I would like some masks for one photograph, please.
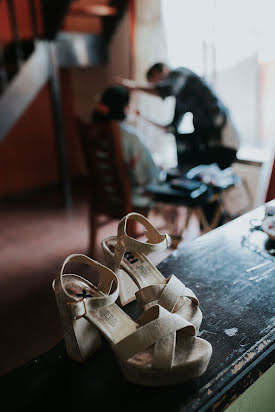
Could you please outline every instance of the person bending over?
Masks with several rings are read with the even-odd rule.
[[[122,79],[118,81],[130,90],[142,91],[154,95],[158,96],[164,99],[169,96],[174,96],[176,101],[174,114],[172,122],[166,126],[159,126],[166,131],[175,134],[177,142],[184,141],[196,150],[203,150],[215,147],[222,146],[228,148],[228,153],[232,158],[228,159],[228,164],[232,163],[235,158],[239,145],[239,135],[233,123],[228,109],[218,97],[210,86],[205,80],[187,68],[181,67],[170,69],[165,63],[156,63],[148,69],[146,76],[148,83],[144,85],[140,85],[133,81],[128,79]],[[185,135],[180,133],[179,128],[184,116],[187,112],[191,112],[193,116],[194,133]]]

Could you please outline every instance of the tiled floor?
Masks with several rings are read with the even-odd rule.
[[[62,331],[52,290],[51,284],[64,258],[71,253],[87,253],[88,243],[88,212],[87,201],[83,195],[84,191],[80,189],[74,190],[73,207],[69,210],[64,209],[60,195],[53,192],[49,192],[24,199],[18,199],[11,202],[2,202],[0,209],[0,245],[1,249],[0,260],[1,275],[0,280],[1,295],[0,306],[1,338],[0,343],[0,371],[1,375],[31,359],[54,346],[62,337]],[[104,218],[98,234],[96,258],[99,262],[104,263],[99,240],[116,232],[117,222],[104,223]],[[198,225],[194,217],[184,237],[185,242],[198,236]],[[150,213],[149,218],[160,230],[167,231],[166,221],[158,214]],[[156,264],[173,251],[170,249],[152,259]]]

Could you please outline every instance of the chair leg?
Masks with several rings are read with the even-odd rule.
[[[133,220],[129,220],[128,223],[128,234],[132,237],[138,237],[142,235],[138,229],[138,224],[137,222]],[[138,212],[139,213],[146,217],[148,217],[149,211],[149,209],[147,208],[143,209],[139,209]]]
[[[190,207],[186,207],[186,218],[184,224],[183,233],[186,229],[187,230],[188,227],[191,219],[192,213],[192,209]]]
[[[134,237],[134,238],[139,236],[140,234],[137,229],[138,226],[136,221],[132,220],[129,220],[128,223],[128,227],[127,229],[129,236]]]
[[[95,256],[96,246],[97,223],[97,215],[91,210],[90,209],[89,216],[89,242],[88,255],[92,258],[96,257]]]
[[[201,207],[195,207],[194,210],[198,219],[201,229],[201,234],[206,233],[210,231],[210,227],[203,211]]]
[[[219,202],[215,209],[214,214],[212,217],[211,222],[208,223],[208,222],[202,207],[197,207],[195,210],[201,224],[203,233],[206,233],[216,228],[222,215],[222,207],[220,203],[221,202]]]

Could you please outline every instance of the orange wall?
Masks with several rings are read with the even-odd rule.
[[[130,47],[129,24],[129,16],[127,12],[125,14],[111,39],[108,49],[108,64],[104,65],[95,65],[91,67],[79,68],[75,68],[71,70],[71,75],[74,98],[75,110],[80,117],[88,119],[100,95],[106,87],[113,83],[118,76],[127,78],[131,78],[130,69]]]
[[[54,129],[49,85],[45,85],[38,95],[4,140],[0,144],[0,196],[6,195],[47,184],[58,182],[57,162]],[[77,134],[75,128],[74,117],[73,98],[70,83],[70,74],[68,70],[61,70],[61,82],[64,120],[70,171],[70,175],[78,175],[83,174],[83,163]]]
[[[29,7],[29,0],[13,0],[15,15],[19,37],[22,39],[29,39],[33,37],[33,30],[30,10]],[[7,6],[7,0],[2,0],[0,3],[0,41],[2,46],[11,41],[12,41],[12,31],[10,21],[9,10]],[[43,34],[43,22],[41,0],[33,0],[35,9],[36,21],[39,36]]]
[[[39,187],[46,184],[58,182],[58,174],[56,149],[49,87],[47,85],[40,92],[10,132],[0,144],[0,197],[22,191]],[[85,68],[63,69],[60,73],[60,78],[65,129],[68,152],[69,167],[71,176],[85,175],[84,163],[74,120],[75,112],[78,116],[85,117],[89,116],[99,95],[107,85],[111,83],[117,75],[129,77],[129,39],[128,18],[126,14],[116,31],[111,41],[109,49],[109,64]],[[5,3],[0,1],[0,6]]]
[[[2,45],[6,44],[7,43],[12,40],[12,32],[9,17],[8,9],[6,0],[4,1],[0,1],[0,23],[1,21],[0,30],[0,40]]]

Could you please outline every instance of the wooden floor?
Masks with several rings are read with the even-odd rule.
[[[32,195],[24,198],[20,197],[11,201],[2,201],[0,207],[0,245],[1,249],[0,260],[1,275],[0,280],[1,295],[0,306],[1,337],[0,344],[0,376],[34,358],[41,353],[47,351],[62,339],[62,331],[51,285],[57,271],[66,256],[72,253],[82,253],[87,254],[88,242],[88,205],[84,190],[80,187],[73,188],[73,205],[68,211],[63,205],[61,195],[54,190]],[[106,222],[104,218],[98,234],[97,243],[96,258],[99,262],[104,263],[100,245],[100,240],[105,237],[116,233],[117,221]],[[184,241],[189,241],[198,235],[198,227],[195,217],[184,237]],[[160,230],[165,231],[165,219],[153,213],[148,217]],[[169,250],[153,258],[155,264],[164,259],[173,249]]]

